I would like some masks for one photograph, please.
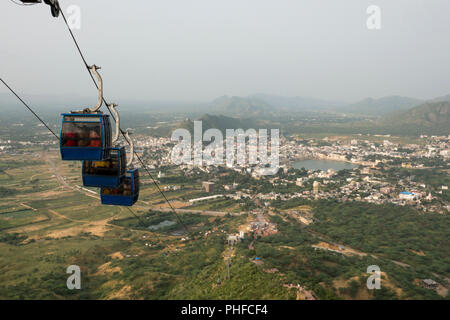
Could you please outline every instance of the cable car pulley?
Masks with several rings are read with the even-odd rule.
[[[51,13],[53,17],[57,18],[59,15],[61,10],[60,7],[58,0],[44,0],[44,3],[50,6],[51,8]],[[19,0],[24,4],[29,5],[42,3],[42,0]]]

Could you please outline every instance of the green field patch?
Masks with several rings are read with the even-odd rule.
[[[104,264],[110,259],[108,255],[113,252],[123,250],[126,244],[124,241],[116,239],[103,239],[80,236],[42,242],[31,242],[25,245],[15,246],[5,243],[0,243],[0,256],[8,256],[9,258],[0,260],[0,299],[37,299],[100,298],[97,296],[93,296],[98,280],[92,276],[100,265]],[[66,284],[67,277],[66,270],[68,265],[80,265],[83,277],[83,290],[68,290]],[[41,249],[44,244],[45,250]]]
[[[115,215],[120,212],[120,208],[113,206],[105,206],[98,204],[93,206],[92,203],[82,204],[77,206],[73,206],[65,208],[61,208],[57,211],[70,219],[86,221],[95,221],[104,219],[109,218]]]
[[[4,213],[0,215],[0,230],[3,230],[23,226],[38,222],[47,221],[48,217],[47,216],[28,209],[20,210],[8,213]]]
[[[24,207],[16,205],[4,205],[0,206],[0,214],[5,213],[17,211],[23,210]]]
[[[46,162],[33,160],[21,161],[16,160],[18,159],[10,160],[1,159],[0,162],[0,172],[6,170],[8,170],[20,168],[31,166],[44,165],[45,163]]]
[[[25,211],[30,211],[30,209],[25,209],[25,208],[21,206],[16,206],[18,207],[13,207],[5,208],[2,210],[0,210],[0,218],[3,215],[12,215],[16,213],[19,213]]]
[[[73,192],[66,196],[61,196],[57,198],[50,198],[43,200],[36,200],[28,201],[28,204],[32,207],[37,209],[52,208],[50,209],[65,208],[74,206],[78,206],[80,203],[91,204],[95,203],[98,201],[90,197],[83,195],[79,193]]]
[[[229,208],[233,208],[236,204],[238,202],[234,201],[236,200],[219,198],[219,199],[210,200],[206,200],[192,206],[186,207],[186,209],[200,210],[221,211],[225,211]]]
[[[200,229],[198,225],[204,225],[209,223],[207,216],[189,213],[183,214],[178,216],[182,223],[182,225],[172,212],[166,212],[152,211],[152,210],[142,215],[139,220],[134,217],[113,220],[111,223],[117,225],[134,229],[144,229],[149,230],[154,229],[158,232],[171,234],[179,231],[183,234],[185,231],[183,225],[189,230],[194,230],[199,231]]]

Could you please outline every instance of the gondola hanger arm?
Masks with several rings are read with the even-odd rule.
[[[119,104],[112,103],[108,105],[108,107],[114,115],[115,123],[115,132],[112,141],[112,143],[114,146],[117,142],[119,138],[120,132],[120,116],[116,108],[118,105]]]
[[[130,146],[130,157],[127,163],[127,167],[129,167],[132,165],[134,158],[134,144],[132,140],[129,135],[133,133],[132,132],[131,129],[126,129],[124,136]]]
[[[89,68],[92,72],[97,78],[98,94],[98,101],[96,107],[92,108],[94,109],[89,109],[90,114],[91,113],[95,113],[99,110],[102,105],[103,101],[103,81],[101,76],[98,72],[97,70],[101,69],[101,67],[99,67],[94,64],[95,65],[90,66]]]

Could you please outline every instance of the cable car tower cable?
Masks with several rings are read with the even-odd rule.
[[[31,113],[51,132],[55,138],[59,141],[60,139],[50,127],[37,115],[34,111],[17,93],[1,78],[0,77],[0,81],[15,95],[18,100],[22,102]],[[127,208],[141,223],[145,228],[147,226],[146,225],[142,219],[131,210],[131,208],[127,207]],[[162,241],[156,232],[155,233],[155,234],[159,241],[163,242]]]
[[[177,214],[175,209],[165,195],[143,161],[139,155],[133,149],[133,152],[136,157],[146,172],[150,177],[153,183],[157,189],[169,206],[179,222],[185,230],[187,234],[190,234],[186,226],[182,221],[178,214]],[[83,62],[95,86],[99,89],[99,87],[92,74],[90,68],[84,55],[70,27],[64,14],[63,10],[60,10],[61,15],[67,28]],[[110,110],[110,104],[106,100],[104,96],[102,98],[109,112],[115,121],[114,113]],[[125,138],[126,132],[119,128],[119,130]]]
[[[68,23],[63,11],[60,7],[58,0],[43,0],[44,3],[50,6],[53,17],[58,17],[60,13],[62,15],[65,24],[75,44],[78,51],[89,74],[99,92],[99,101],[101,99],[105,104],[114,121],[118,121],[115,116],[113,111],[111,109],[112,105],[108,104],[102,93],[101,83],[101,79],[99,75],[96,71],[99,68],[95,66],[90,67],[87,62],[75,37]],[[157,189],[169,206],[179,222],[183,227],[188,235],[189,232],[185,224],[184,224],[172,205],[165,195],[152,175],[136,151],[132,150],[133,153],[139,161],[144,169],[150,177]],[[2,79],[0,79],[11,92],[34,114],[57,139],[61,140],[45,123]],[[19,0],[23,3],[19,5],[31,5],[42,3],[42,0]],[[118,127],[121,134],[127,139],[126,135],[129,135],[118,126],[116,122],[116,126]],[[92,74],[93,71],[98,77],[100,84],[100,88]],[[101,105],[93,109],[96,111],[102,106]],[[86,109],[85,112],[91,112],[91,109]],[[18,5],[20,4],[11,0],[14,4]]]
[[[49,131],[59,140],[59,138],[53,130],[37,115],[27,103],[22,100],[18,94],[1,78],[0,77],[0,81],[17,97],[25,106]]]

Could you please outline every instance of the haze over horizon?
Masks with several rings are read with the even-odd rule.
[[[108,100],[119,102],[125,100],[207,102],[221,96],[247,96],[258,93],[286,96],[302,96],[347,102],[354,102],[369,97],[377,98],[392,95],[407,96],[426,100],[448,94],[450,86],[448,57],[450,53],[450,25],[447,17],[450,7],[450,2],[445,0],[424,1],[351,0],[339,3],[329,0],[319,2],[286,0],[276,1],[263,0],[237,1],[176,0],[164,2],[158,1],[109,2],[107,6],[98,1],[89,3],[78,0],[66,1],[60,1],[64,9],[73,4],[81,7],[81,29],[74,32],[89,63],[100,65]],[[61,18],[55,19],[51,17],[47,6],[20,7],[4,0],[0,5],[3,15],[0,21],[0,39],[7,44],[0,52],[1,77],[8,81],[17,91],[34,95],[93,96],[95,91]],[[373,4],[381,8],[382,29],[377,31],[366,29],[367,7]],[[0,93],[7,93],[6,88],[0,87]]]

